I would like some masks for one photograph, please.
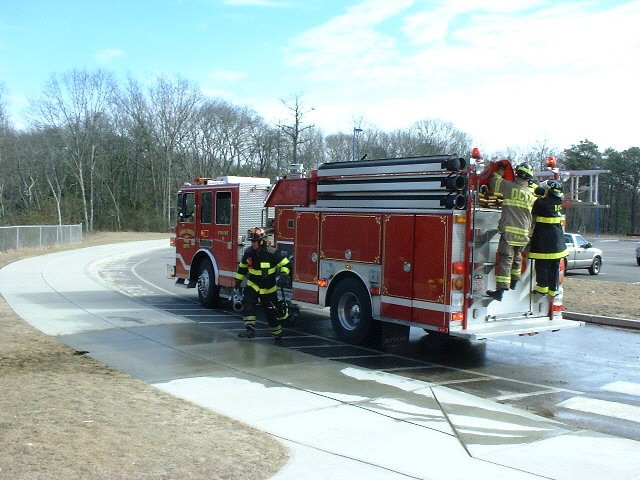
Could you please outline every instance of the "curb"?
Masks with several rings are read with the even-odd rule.
[[[633,329],[640,329],[640,320],[626,319],[614,317],[608,317],[564,311],[562,317],[571,320],[575,320],[602,325]]]

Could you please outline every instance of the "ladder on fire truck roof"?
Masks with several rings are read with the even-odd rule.
[[[468,201],[468,174],[464,171],[468,161],[456,155],[440,155],[436,156],[406,157],[352,162],[332,162],[319,165],[317,172],[317,207],[375,208],[465,209]]]

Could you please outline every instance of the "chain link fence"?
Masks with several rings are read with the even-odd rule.
[[[0,227],[0,251],[7,251],[12,249],[31,248],[40,248],[48,246],[77,243],[82,242],[83,236],[81,223],[76,225],[41,225],[19,226],[4,226]]]

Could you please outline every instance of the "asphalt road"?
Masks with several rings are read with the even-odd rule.
[[[633,283],[640,283],[640,268],[637,264],[635,253],[635,247],[636,243],[640,238],[630,237],[612,238],[606,237],[596,238],[586,235],[585,239],[591,242],[595,247],[600,248],[603,252],[603,265],[599,275],[590,275],[587,269],[579,270],[572,270],[567,272],[567,277],[574,277],[583,279],[593,279],[616,282]]]
[[[453,339],[443,344],[436,344],[421,329],[413,329],[409,342],[388,351],[350,346],[338,340],[332,330],[326,312],[303,311],[295,324],[286,327],[284,347],[356,366],[383,371],[442,385],[478,396],[514,406],[573,426],[640,441],[640,371],[637,367],[640,360],[640,335],[638,331],[592,325],[533,336],[495,339],[479,342]],[[137,257],[123,265],[111,265],[101,273],[103,279],[133,298],[148,289],[166,296],[166,301],[156,302],[155,306],[195,322],[210,324],[211,315],[228,316],[228,322],[211,328],[240,331],[242,327],[240,317],[228,307],[212,311],[202,308],[198,302],[195,290],[176,285],[164,276],[165,264],[173,262],[173,249]],[[626,252],[636,243],[617,241],[601,241],[607,258],[601,279],[624,281],[631,273],[606,273],[616,265],[624,265]],[[259,341],[270,341],[263,321],[259,326]],[[628,259],[629,272],[640,273],[640,269]]]

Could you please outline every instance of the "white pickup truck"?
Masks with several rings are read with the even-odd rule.
[[[601,249],[595,248],[591,243],[587,241],[579,234],[565,233],[564,236],[568,252],[568,256],[564,258],[565,271],[576,269],[587,269],[591,275],[596,275],[601,271],[603,253]]]

